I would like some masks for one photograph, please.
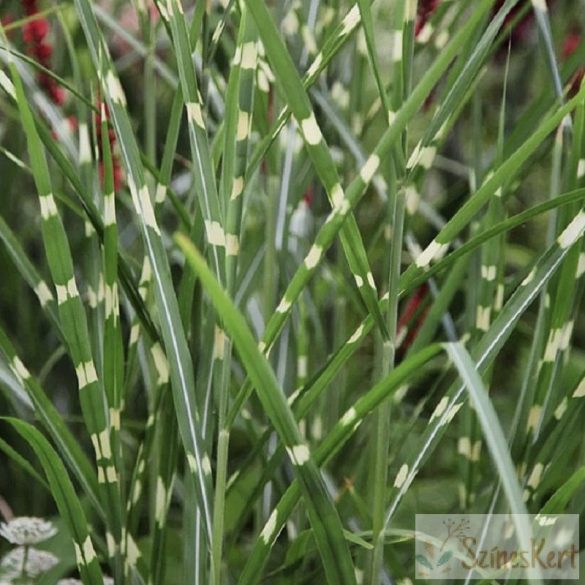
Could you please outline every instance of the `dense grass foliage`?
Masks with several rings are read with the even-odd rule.
[[[582,313],[585,265],[585,42],[580,41],[584,5],[577,0],[358,0],[355,4],[322,0],[193,2],[180,0],[92,1],[4,0],[0,6],[0,532],[0,583],[73,584],[388,584],[413,585],[415,513],[582,513],[585,477],[582,425],[585,401],[585,323]],[[518,521],[521,538],[529,539],[529,527]]]

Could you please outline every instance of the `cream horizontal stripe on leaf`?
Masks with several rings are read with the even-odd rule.
[[[323,62],[323,55],[320,51],[316,56],[314,60],[311,64],[307,71],[306,75],[310,77],[314,76],[318,73]]]
[[[109,94],[113,102],[125,107],[127,103],[125,95],[119,80],[115,73],[111,70],[109,70],[106,76],[105,83]]]
[[[391,54],[391,58],[393,62],[400,62],[402,59],[403,39],[403,35],[402,30],[395,30],[390,34],[392,35]]]
[[[225,246],[226,241],[225,236],[224,230],[219,222],[215,221],[206,220],[205,225],[208,243],[214,246]]]
[[[266,523],[261,534],[261,537],[264,543],[268,545],[273,541],[275,534],[274,535],[277,525],[277,511],[273,510]]]
[[[380,157],[376,154],[371,154],[367,160],[365,164],[360,171],[360,176],[363,181],[367,184],[369,183],[378,169],[380,162]]]
[[[245,177],[241,176],[234,179],[232,185],[232,190],[230,195],[230,199],[233,200],[237,199],[242,193],[244,189],[244,178]]]
[[[190,102],[186,104],[188,119],[194,123],[201,128],[205,128],[203,117],[202,109],[200,103],[196,102]]]
[[[160,526],[164,523],[164,519],[166,510],[167,500],[166,490],[165,486],[161,477],[159,476],[156,483],[155,500],[155,520]]]
[[[211,475],[212,469],[211,465],[211,461],[208,455],[204,455],[202,459],[201,466],[202,470],[205,475]]]
[[[448,244],[441,244],[434,239],[422,252],[417,258],[415,262],[417,267],[424,269],[428,267],[432,261],[441,259],[444,255],[448,248]]]
[[[314,146],[319,144],[322,140],[322,135],[319,127],[316,121],[314,114],[311,113],[309,117],[305,119],[300,122],[301,129],[307,143]]]
[[[251,118],[248,112],[240,110],[238,116],[236,138],[239,142],[248,138]]]
[[[299,355],[297,358],[297,376],[300,378],[306,378],[308,371],[308,356],[304,355]]]
[[[353,31],[361,21],[361,17],[358,4],[354,4],[350,10],[344,18],[342,22],[342,28],[339,35],[347,35]]]
[[[533,430],[537,427],[540,422],[542,411],[542,406],[537,404],[532,406],[529,412],[527,423],[527,430]]]
[[[291,447],[287,447],[287,452],[291,460],[294,465],[299,466],[304,465],[310,458],[309,446],[302,444]]]
[[[164,202],[166,198],[167,190],[167,186],[163,184],[159,183],[158,183],[156,188],[155,195],[155,201],[158,205]]]
[[[151,350],[151,354],[158,374],[158,378],[157,382],[160,386],[168,383],[170,374],[169,369],[169,365],[166,357],[161,345],[157,342],[152,346]]]
[[[363,322],[355,331],[350,338],[349,338],[347,343],[352,344],[358,342],[361,338],[364,332],[364,327]]]
[[[75,369],[80,390],[81,390],[90,384],[92,384],[98,381],[97,373],[95,367],[93,360],[91,360],[78,365]]]
[[[121,413],[119,408],[110,408],[109,412],[110,418],[110,424],[114,429],[119,430],[121,425]]]
[[[561,420],[568,408],[569,402],[568,400],[565,396],[554,412],[554,416],[556,420]]]
[[[398,488],[399,490],[403,486],[408,476],[409,468],[407,464],[403,464],[400,469],[395,479],[394,483],[394,487]]]
[[[57,301],[59,305],[60,305],[71,299],[78,298],[79,294],[74,276],[64,285],[55,285],[57,296]]]
[[[88,126],[86,123],[81,123],[79,126],[79,163],[84,164],[91,163],[92,159],[91,150],[91,145]]]
[[[115,201],[115,197],[114,193],[108,193],[104,198],[104,223],[105,227],[116,224]]]
[[[585,272],[585,252],[581,252],[579,256],[578,264],[576,270],[575,276],[577,279],[581,277]]]
[[[110,484],[118,482],[118,475],[116,469],[113,465],[108,465],[104,467],[100,465],[98,468],[98,482],[103,484],[104,483],[110,483]]]
[[[109,431],[108,429],[104,429],[103,431],[98,434],[91,435],[92,444],[93,444],[96,455],[96,459],[100,460],[103,459],[109,460],[112,456]]]
[[[223,360],[225,356],[225,349],[226,339],[225,332],[221,328],[216,325],[214,332],[214,343],[213,358],[216,359]]]
[[[558,243],[561,248],[565,249],[571,246],[582,236],[585,229],[585,211],[580,211],[578,215],[574,218],[561,234],[558,239]]]
[[[147,186],[143,185],[138,189],[131,177],[128,180],[129,189],[131,193],[135,209],[141,216],[146,226],[150,227],[158,235],[160,235],[160,231],[155,217],[154,210],[150,197],[149,191]]]
[[[574,398],[580,398],[585,397],[585,378],[583,378],[578,386],[574,392],[572,396]]]
[[[126,538],[126,558],[128,566],[132,567],[136,566],[137,562],[141,555],[141,553],[136,543],[132,537],[128,534]]]
[[[436,154],[436,146],[422,146],[422,143],[418,143],[407,163],[407,169],[411,169],[418,165],[427,170],[431,168]]]
[[[305,265],[307,269],[312,269],[316,267],[320,260],[323,253],[323,249],[318,245],[314,244],[305,259]]]
[[[495,266],[485,266],[485,265],[481,267],[481,271],[482,277],[483,278],[488,281],[492,281],[495,280],[497,272],[497,267]]]
[[[21,384],[30,378],[30,373],[18,356],[14,356],[14,357],[10,366],[13,373],[18,380]]]
[[[276,309],[277,314],[278,313],[285,313],[289,311],[291,307],[291,304],[289,300],[285,297],[280,301],[280,302]]]
[[[57,209],[53,195],[51,193],[39,197],[39,199],[41,210],[41,215],[44,220],[48,220],[51,217],[59,215]]]
[[[250,69],[255,69],[257,60],[257,48],[255,42],[250,41],[245,43],[242,48],[241,59],[240,65],[243,70]]]
[[[491,314],[491,306],[485,306],[487,307],[478,306],[476,316],[476,328],[481,331],[487,331],[489,330]]]
[[[226,254],[229,256],[237,256],[239,252],[240,247],[239,242],[239,238],[237,234],[226,234]]]
[[[116,281],[113,285],[105,285],[105,315],[106,319],[112,316],[117,316],[119,312],[118,299],[118,289]]]
[[[357,413],[356,408],[352,407],[347,411],[345,413],[340,420],[340,424],[343,426],[349,426],[353,424],[357,418]]]
[[[405,188],[405,203],[407,211],[410,215],[414,215],[417,211],[419,206],[420,200],[420,195],[417,189],[413,184]]]

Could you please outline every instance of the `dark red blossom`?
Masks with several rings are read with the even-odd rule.
[[[511,40],[512,47],[519,45],[527,40],[532,30],[534,22],[534,13],[531,6],[526,12],[516,23],[511,29],[508,36]],[[505,18],[503,26],[504,30],[516,20],[520,12],[529,4],[529,0],[525,0],[515,5],[510,11]],[[498,0],[494,6],[493,11],[493,16],[498,12],[504,3],[504,0]],[[503,50],[507,54],[507,42]]]
[[[579,30],[574,29],[567,34],[565,38],[563,43],[562,54],[562,59],[567,59],[576,52],[581,42],[581,34]]]
[[[48,21],[43,18],[38,18],[24,25],[23,30],[23,38],[26,43],[41,43],[48,34],[50,29]]]
[[[118,156],[115,151],[116,141],[116,137],[114,129],[108,124],[108,139],[112,160],[114,189],[116,192],[120,190],[124,179],[122,167]],[[102,110],[105,114],[106,121],[110,116],[107,105],[98,99],[97,107],[98,111],[95,116],[96,129],[96,133],[99,155],[99,173],[102,184],[104,180],[105,171],[103,159],[102,138]]]
[[[22,4],[26,14],[29,16],[36,14],[38,11],[37,0],[22,0]]]
[[[418,36],[421,32],[434,12],[438,7],[440,3],[440,0],[419,0],[417,7],[417,13],[415,25],[415,36]]]
[[[422,108],[424,112],[428,112],[431,108],[435,102],[436,100],[437,87],[434,87],[429,94],[425,99],[424,103]]]
[[[66,102],[66,95],[64,90],[55,80],[55,79],[46,73],[42,72],[38,75],[38,82],[41,87],[49,97],[56,105],[61,106]]]
[[[22,4],[27,17],[34,17],[23,26],[23,39],[25,43],[28,55],[34,59],[43,67],[50,71],[52,67],[51,59],[53,54],[53,48],[47,38],[50,32],[50,24],[48,20],[40,17],[34,18],[39,12],[36,0],[22,0]],[[44,71],[37,72],[37,80],[40,86],[47,95],[56,105],[61,106],[65,103],[66,96],[65,92],[53,77]]]
[[[314,199],[314,190],[312,185],[308,185],[308,186],[305,193],[303,197],[304,202],[310,207],[313,205]]]
[[[416,337],[424,321],[429,308],[420,309],[425,300],[429,289],[426,283],[417,288],[413,295],[409,298],[397,323],[397,332],[400,339],[404,334],[404,338],[399,348],[399,355],[403,356]]]

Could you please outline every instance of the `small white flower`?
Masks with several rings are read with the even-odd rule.
[[[22,545],[29,545],[38,543],[46,540],[56,534],[57,530],[52,522],[40,518],[23,516],[15,518],[6,523],[0,523],[0,535],[13,544]]]
[[[48,571],[58,563],[59,559],[54,555],[48,552],[29,547],[20,546],[14,549],[4,556],[0,565],[3,570],[3,577],[13,579],[21,575],[23,571],[23,563],[25,559],[25,549],[26,551],[26,563],[24,567],[24,571],[27,577],[37,577],[43,573]]]

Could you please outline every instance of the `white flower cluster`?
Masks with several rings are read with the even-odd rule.
[[[54,525],[49,521],[40,518],[23,516],[15,518],[6,523],[0,523],[0,535],[13,544],[20,545],[30,545],[42,542],[50,538],[55,535],[57,531]]]
[[[10,585],[16,581],[20,584],[33,583],[32,580],[53,568],[60,561],[56,556],[46,551],[39,550],[30,546],[45,541],[55,535],[57,531],[54,525],[50,522],[40,518],[30,517],[18,517],[4,523],[0,523],[0,536],[18,546],[5,555],[0,562],[0,585]]]
[[[23,516],[15,518],[7,522],[0,523],[0,535],[17,547],[5,555],[0,562],[0,585],[34,585],[36,578],[53,568],[60,561],[57,557],[49,552],[37,549],[32,546],[49,539],[57,533],[57,529],[52,522],[40,518]],[[82,581],[74,578],[66,578],[58,581],[56,585],[83,585]],[[103,585],[114,585],[114,580],[109,577],[103,577]]]
[[[14,549],[4,556],[0,565],[2,569],[2,575],[4,579],[14,579],[20,576],[24,573],[27,577],[37,577],[55,566],[58,562],[58,558],[54,555],[48,552],[29,547],[20,546]]]

